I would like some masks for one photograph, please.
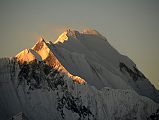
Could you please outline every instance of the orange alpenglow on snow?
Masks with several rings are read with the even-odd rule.
[[[41,56],[34,51],[35,50],[30,49],[26,49],[22,51],[15,56],[16,58],[20,63],[29,62],[36,61],[34,60],[42,61],[42,60]]]
[[[16,55],[16,59],[21,63],[23,64],[25,62],[31,62],[36,60],[39,61],[43,61],[48,65],[61,72],[65,74],[74,81],[80,84],[82,84],[86,83],[86,81],[78,76],[75,76],[69,73],[59,61],[53,52],[48,46],[44,39],[43,38],[39,38],[41,39],[34,45],[32,49],[26,49]]]

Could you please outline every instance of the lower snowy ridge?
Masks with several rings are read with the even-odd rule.
[[[98,91],[94,86],[90,86],[86,83],[82,84],[77,83],[63,73],[60,72],[41,61],[27,63],[21,64],[14,59],[2,58],[4,59],[0,59],[0,113],[0,117],[2,120],[6,120],[17,114],[21,112],[24,113],[28,120],[146,120],[150,120],[158,117],[159,105],[148,98],[138,95],[135,91],[131,90],[127,90],[113,89],[106,87]]]

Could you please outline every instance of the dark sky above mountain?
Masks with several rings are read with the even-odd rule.
[[[1,15],[0,24],[0,57],[9,56],[14,56],[20,51],[25,48],[30,48],[36,41],[39,36],[43,36],[47,41],[54,41],[66,28],[70,28],[80,30],[87,28],[92,28],[97,30],[106,37],[111,44],[122,53],[130,57],[152,82],[159,88],[159,54],[158,56],[159,48],[159,41],[158,37],[159,33],[159,14],[158,16],[159,8],[159,0],[44,0],[0,0],[0,17]]]

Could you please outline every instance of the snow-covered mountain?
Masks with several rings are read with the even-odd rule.
[[[31,49],[25,49],[14,57],[10,58],[0,58],[0,118],[4,119],[8,119],[21,112],[25,114],[29,120],[63,120],[61,119],[70,120],[81,120],[85,119],[96,120],[142,120],[151,119],[159,116],[159,93],[146,77],[138,69],[134,62],[126,56],[122,55],[108,43],[107,39],[95,30],[87,29],[80,33],[80,32],[69,29],[60,35],[58,39],[54,43],[50,42],[46,42],[42,37]]]
[[[100,89],[106,86],[115,89],[131,89],[135,90],[138,94],[152,98],[154,101],[159,102],[159,94],[155,93],[157,92],[155,88],[149,81],[138,69],[133,61],[126,56],[122,55],[115,49],[109,44],[105,37],[104,37],[96,31],[94,30],[88,29],[80,33],[78,31],[74,31],[68,30],[62,34],[54,44],[49,43],[48,45],[62,64],[68,71],[74,75],[80,76],[81,77],[85,79],[88,83],[89,84],[94,86],[98,89]]]

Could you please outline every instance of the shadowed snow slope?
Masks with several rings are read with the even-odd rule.
[[[55,54],[56,56],[65,68],[71,73],[75,75],[77,75],[85,79],[89,84],[94,86],[98,89],[100,89],[106,86],[109,87],[116,89],[132,89],[134,90],[141,95],[143,95],[151,98],[155,101],[159,102],[159,95],[155,88],[149,81],[137,68],[133,61],[126,56],[122,55],[108,43],[107,39],[95,30],[89,29],[81,33],[78,32],[73,30],[68,30],[61,35],[62,39],[62,35],[67,36],[67,41],[60,42],[62,41],[58,39],[58,40],[53,43],[55,44],[49,44],[49,46]],[[122,65],[122,64],[126,66],[122,66]]]
[[[138,70],[134,62],[126,56],[122,55],[108,43],[107,39],[95,30],[87,29],[80,33],[80,32],[69,29],[60,35],[58,39],[54,43],[50,42],[47,42],[42,38],[34,45],[32,49],[25,49],[13,58],[4,58],[0,59],[0,118],[5,120],[18,113],[23,112],[27,116],[29,120],[48,120],[52,119],[59,120],[65,119],[66,120],[110,120],[146,120],[151,115],[157,111],[159,111],[159,93],[146,77]]]

